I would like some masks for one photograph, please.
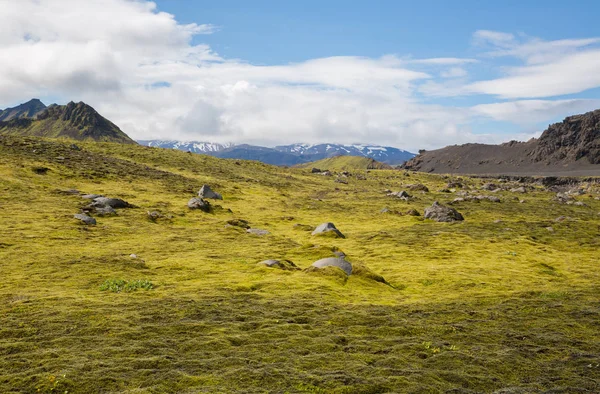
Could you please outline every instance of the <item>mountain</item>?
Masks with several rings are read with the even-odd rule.
[[[290,153],[310,158],[310,161],[318,160],[329,157],[333,157],[342,155],[355,156],[361,156],[371,158],[383,163],[394,165],[401,164],[415,156],[415,154],[397,148],[375,145],[355,144],[351,145],[329,144],[291,144],[293,145],[277,146],[275,149],[282,152]]]
[[[380,162],[392,165],[398,165],[415,156],[414,154],[397,148],[374,145],[365,145],[357,144],[351,145],[329,144],[319,144],[315,145],[305,144],[297,144],[277,146],[273,148],[245,144],[241,145],[209,143],[205,142],[187,142],[163,140],[140,140],[136,141],[142,145],[176,149],[206,154],[217,157],[260,161],[268,164],[289,166],[316,161],[321,159],[343,155],[348,156],[360,156],[374,159]]]
[[[147,146],[182,150],[183,151],[189,151],[193,153],[206,154],[216,153],[233,146],[231,143],[221,144],[208,142],[188,141],[164,140],[138,140],[137,142],[141,145]]]
[[[316,168],[322,170],[336,171],[378,169],[392,169],[391,165],[379,162],[371,158],[360,156],[348,156],[342,155],[339,156],[327,158],[312,162],[299,165],[298,168]]]
[[[33,99],[25,103],[24,103],[12,108],[8,108],[4,110],[0,110],[0,121],[9,121],[13,119],[22,118],[33,118],[43,111],[47,108],[39,99]]]
[[[89,140],[135,144],[135,142],[130,138],[113,123],[103,117],[92,107],[82,102],[76,103],[70,102],[66,105],[52,105],[37,113],[35,117],[24,116],[14,117],[7,121],[0,121],[0,134],[4,134],[24,136],[35,136],[55,138],[65,137],[77,140]]]
[[[421,151],[419,155],[403,164],[404,168],[420,171],[438,173],[502,174],[545,175],[600,175],[600,109],[585,114],[568,117],[562,122],[550,125],[539,138],[524,142],[513,141],[499,145],[469,144],[457,146],[451,146],[431,151]]]

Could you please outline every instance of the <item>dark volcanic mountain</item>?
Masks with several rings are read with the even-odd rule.
[[[142,145],[176,149],[211,155],[216,157],[255,160],[274,165],[295,165],[338,156],[359,156],[371,158],[383,163],[394,165],[398,165],[415,156],[414,154],[397,148],[372,145],[354,144],[356,145],[324,144],[311,145],[307,144],[296,144],[280,146],[272,148],[250,145],[219,144],[204,142],[192,142],[149,140],[141,141],[137,141]]]
[[[27,116],[13,117],[7,121],[0,121],[0,134],[56,138],[65,137],[77,140],[92,140],[106,142],[136,143],[110,121],[103,117],[90,106],[82,102],[77,103],[71,102],[66,105],[52,105],[37,113],[32,117]],[[4,112],[15,109],[9,109]]]
[[[8,108],[4,110],[0,110],[0,121],[9,121],[13,119],[20,118],[33,118],[46,109],[46,106],[38,99],[33,99],[28,102],[17,106],[12,108]]]
[[[451,146],[431,151],[423,151],[417,156],[404,164],[404,168],[420,171],[440,173],[489,174],[557,175],[600,175],[600,109],[585,114],[568,117],[562,122],[551,125],[539,138],[524,142],[513,141],[499,145],[469,144],[457,146]]]

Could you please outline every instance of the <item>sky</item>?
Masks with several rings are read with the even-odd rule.
[[[472,142],[499,143],[514,139],[523,140],[538,136],[547,126],[567,116],[600,108],[600,1],[429,1],[349,1],[331,0],[279,1],[89,0],[0,0],[0,108],[13,106],[35,97],[48,104],[85,101],[135,139],[167,139],[258,144],[268,146],[293,143],[362,143],[388,145],[414,151]]]

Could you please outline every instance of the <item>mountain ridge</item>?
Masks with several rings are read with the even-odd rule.
[[[536,139],[532,139],[526,142],[512,141],[498,145],[474,144],[454,145],[431,151],[420,151],[419,155],[403,164],[403,168],[417,171],[437,173],[488,174],[519,174],[528,175],[561,174],[600,175],[600,109],[583,114],[570,116],[559,122],[551,125]]]
[[[33,136],[53,138],[70,138],[76,140],[93,140],[103,142],[113,142],[135,144],[135,142],[116,125],[101,115],[93,108],[83,102],[76,103],[72,101],[65,105],[51,105],[47,107],[39,100],[35,99],[16,107],[5,109],[2,114],[10,113],[10,117],[6,116],[6,120],[0,121],[0,134],[23,136]],[[40,105],[44,106],[44,110],[38,110],[31,116],[31,112],[42,107]]]

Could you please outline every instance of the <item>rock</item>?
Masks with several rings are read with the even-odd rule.
[[[553,221],[558,222],[562,222],[568,219],[568,217],[564,216],[560,216]]]
[[[312,264],[311,266],[316,268],[335,267],[340,268],[346,275],[350,276],[352,273],[352,265],[347,261],[343,258],[339,257],[331,257],[327,258],[321,259]]]
[[[340,178],[336,178],[334,182],[338,183],[347,184],[348,184],[348,181],[344,179]]]
[[[100,197],[104,197],[102,195],[96,194],[87,194],[82,196],[83,199],[88,199],[93,200]]]
[[[97,224],[96,219],[93,218],[85,214],[76,214],[75,213],[74,218],[79,220],[86,224],[87,225],[95,225]]]
[[[94,208],[94,210],[95,214],[102,217],[111,216],[116,216],[117,214],[116,210],[110,206],[106,206],[104,207],[98,207]]]
[[[312,233],[312,235],[320,235],[322,234],[333,235],[340,238],[345,238],[345,236],[337,229],[333,223],[329,222],[319,225]]]
[[[447,188],[443,188],[445,189],[440,189],[439,192],[442,193],[451,193],[451,190]]]
[[[558,192],[553,200],[554,201],[556,201],[562,204],[566,204],[570,202],[572,203],[574,200],[574,198],[569,195],[565,193]]]
[[[463,184],[461,182],[457,182],[455,181],[453,182],[449,182],[446,186],[446,188],[451,189],[463,188]]]
[[[425,209],[425,218],[434,220],[438,222],[446,222],[463,221],[464,217],[456,210],[452,208],[447,207],[440,204],[436,200],[431,207]]]
[[[312,167],[314,168],[311,169],[311,173],[321,173],[322,171],[320,169]]]
[[[327,171],[321,172],[322,177],[323,176],[332,176],[332,173],[330,171],[326,170]]]
[[[147,214],[148,219],[154,222],[161,218],[162,218],[162,214],[160,212],[156,211],[148,211]]]
[[[210,210],[210,206],[209,202],[202,199],[203,198],[194,197],[188,201],[187,205],[189,209],[198,209],[205,212],[209,212]]]
[[[427,193],[429,192],[429,190],[425,185],[421,184],[412,184],[407,186],[408,189],[414,191],[421,191]]]
[[[520,202],[519,203],[523,204],[524,203],[527,201],[522,199],[518,201]]]
[[[546,231],[547,230],[550,232],[554,232],[554,231],[553,227],[546,227]]]
[[[102,197],[98,197],[93,200],[91,206],[95,208],[101,207],[105,207],[109,206],[115,209],[124,208],[129,208],[133,206],[125,201],[121,199],[115,198]]]
[[[259,236],[269,235],[269,231],[261,229],[250,228],[245,230],[247,231],[245,232],[250,233]]]
[[[311,231],[311,232],[315,230],[315,227],[313,226],[302,224],[296,224],[292,227],[296,230],[305,231]]]
[[[516,188],[510,189],[510,192],[517,193],[525,193],[527,192],[525,188],[526,187],[521,186]]]
[[[496,190],[500,188],[495,184],[491,183],[490,183],[485,183],[481,188],[481,189],[489,191]]]
[[[388,194],[388,196],[395,197],[406,200],[413,198],[405,191],[401,191],[397,192],[392,192]]]
[[[228,224],[232,226],[239,227],[246,229],[250,229],[250,226],[248,221],[247,220],[239,219],[230,219],[232,220],[228,220],[227,223]]]
[[[214,199],[223,200],[223,199],[222,195],[213,191],[209,186],[205,184],[201,188],[198,193],[199,198],[210,199]]]
[[[133,259],[137,259],[139,257],[135,254],[130,254],[130,256],[129,257]]]
[[[500,203],[501,202],[500,198],[493,196],[487,196],[487,199],[492,202]]]
[[[71,150],[77,151],[81,151],[81,148],[75,144],[71,144],[70,147]]]
[[[459,197],[457,198],[456,198],[449,204],[453,204],[463,202],[465,201],[465,198]]]
[[[573,205],[578,206],[583,206],[587,207],[588,206],[584,203],[580,201],[577,201],[573,203]]]
[[[270,260],[265,260],[258,263],[256,264],[259,265],[264,266],[270,268],[277,268],[285,270],[297,270],[299,269],[292,261],[288,260],[278,260],[268,259]]]
[[[408,210],[406,213],[406,215],[411,216],[420,216],[420,212],[413,208],[413,209]]]

